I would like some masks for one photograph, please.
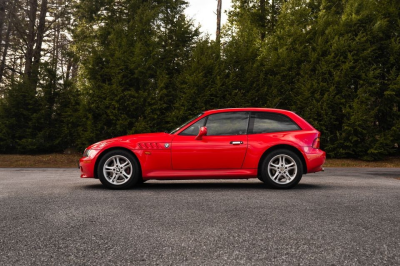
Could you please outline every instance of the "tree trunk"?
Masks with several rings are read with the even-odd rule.
[[[72,58],[69,58],[67,64],[65,78],[64,85],[68,83],[70,79],[70,76],[73,60]]]
[[[33,53],[35,41],[35,29],[36,15],[38,4],[37,0],[29,0],[29,7],[30,5],[29,14],[29,23],[28,30],[27,47],[25,57],[25,67],[24,72],[25,76],[30,77],[31,75],[31,70],[33,57]]]
[[[266,34],[266,22],[265,24],[266,16],[266,9],[265,0],[260,0],[260,4],[261,22],[261,30],[260,37],[262,42],[265,38]]]
[[[75,82],[76,80],[77,82],[78,72],[78,64],[74,59],[72,62],[71,80]]]
[[[53,59],[53,68],[56,75],[57,76],[58,65],[59,61],[60,43],[60,22],[58,22],[54,31],[55,32],[54,37],[54,50],[55,48]],[[55,78],[54,81],[54,88],[56,88],[57,78]],[[61,66],[61,71],[63,71],[62,67]],[[61,59],[61,63],[62,65],[62,61]]]
[[[13,11],[14,13],[14,8],[11,8],[11,10],[9,10],[8,19],[8,24],[5,38],[4,43],[4,48],[2,52],[1,62],[0,67],[0,83],[2,82],[5,66],[8,50],[10,39],[10,35],[12,28],[11,15]]]
[[[275,10],[276,9],[275,4],[275,0],[272,0],[271,3],[271,14],[270,18],[271,22],[271,32],[273,32],[275,27],[276,22],[275,24],[276,17]]]
[[[5,15],[6,4],[6,0],[0,0],[0,53],[1,51],[1,46],[3,38],[3,27],[5,19],[6,13]]]
[[[0,67],[0,83],[2,82],[5,66],[6,59],[9,45],[9,41],[11,29],[11,22],[8,26],[7,32],[5,38],[5,42],[4,49],[2,55]]]
[[[59,21],[56,25],[56,27],[54,30],[54,52],[53,61],[54,67],[53,65],[54,71],[57,71],[58,65],[59,54],[60,48],[60,31],[61,31],[60,27],[60,23]]]
[[[33,57],[32,68],[31,79],[35,90],[38,82],[39,68],[41,56],[41,52],[42,46],[45,30],[45,22],[47,11],[47,0],[42,0],[40,13],[39,22],[39,26],[38,24],[36,39],[35,48],[33,52]]]
[[[216,41],[218,42],[220,41],[220,37],[221,21],[221,12],[222,4],[222,0],[218,0],[217,9],[217,24],[216,37]]]

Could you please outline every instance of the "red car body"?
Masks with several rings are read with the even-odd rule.
[[[233,108],[207,111],[172,134],[168,133],[159,133],[137,134],[118,137],[96,143],[86,148],[91,152],[85,157],[81,158],[79,164],[81,172],[81,178],[98,178],[97,165],[101,157],[108,151],[115,149],[123,149],[134,155],[138,160],[140,167],[141,177],[144,181],[151,179],[191,179],[224,178],[256,178],[260,170],[262,158],[272,150],[282,148],[290,150],[297,154],[301,160],[303,173],[313,173],[323,170],[322,166],[325,161],[325,152],[315,145],[315,140],[319,141],[320,133],[302,118],[293,112],[284,110],[261,108]],[[190,136],[179,135],[184,130],[203,118],[221,112],[262,112],[275,113],[287,116],[298,125],[299,130],[254,134],[213,136],[204,136],[200,139]],[[232,143],[240,143],[240,145],[232,145]]]

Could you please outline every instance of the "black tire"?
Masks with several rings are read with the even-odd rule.
[[[139,165],[136,158],[130,153],[124,150],[113,150],[106,153],[100,160],[97,169],[98,176],[102,184],[107,187],[113,189],[127,189],[132,187],[136,185],[140,182],[141,178],[140,174]],[[115,165],[114,159],[118,159],[122,163]],[[105,167],[106,162],[109,170],[105,171]],[[120,167],[127,163],[127,168]],[[107,176],[106,178],[105,173]]]
[[[140,178],[136,185],[139,186],[143,184],[149,180],[144,180],[141,178]]]
[[[298,184],[302,178],[303,170],[303,166],[299,156],[295,153],[289,150],[284,149],[280,149],[271,152],[265,157],[262,164],[261,175],[261,180],[269,187],[282,189],[286,189],[291,188]],[[278,164],[279,168],[274,166]],[[278,162],[283,162],[280,165]],[[290,164],[294,162],[293,166]],[[275,176],[275,182],[273,179]],[[292,169],[292,167],[296,167]]]

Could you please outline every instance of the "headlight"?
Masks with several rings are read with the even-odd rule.
[[[90,154],[92,150],[88,149],[85,149],[84,154],[83,152],[83,157],[89,157]]]

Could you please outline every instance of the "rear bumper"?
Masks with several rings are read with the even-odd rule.
[[[326,152],[319,149],[315,149],[311,147],[306,147],[305,150],[306,159],[307,167],[307,173],[313,173],[321,171],[323,171],[323,163],[324,165],[326,158]]]

